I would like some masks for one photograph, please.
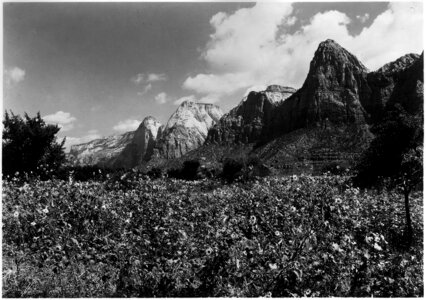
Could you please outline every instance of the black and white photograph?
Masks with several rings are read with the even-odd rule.
[[[2,1],[3,80],[1,173],[2,177],[2,298],[237,298],[424,297],[423,153],[424,129],[424,31],[422,1],[374,2],[291,2],[287,1],[235,2],[44,2]]]

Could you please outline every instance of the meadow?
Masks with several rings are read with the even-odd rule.
[[[227,184],[211,179],[188,181],[167,178],[151,179],[146,176],[122,176],[118,180],[84,181],[50,179],[45,181],[36,179],[26,183],[14,178],[3,179],[3,297],[317,297],[423,297],[423,195],[420,190],[411,196],[414,239],[410,246],[404,240],[405,216],[403,196],[395,191],[379,190],[366,191],[353,187],[348,177],[326,174],[321,176],[295,176],[258,178],[251,181]]]

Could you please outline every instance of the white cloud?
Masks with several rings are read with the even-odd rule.
[[[152,73],[147,75],[147,80],[145,81],[149,82],[164,81],[168,80],[167,79],[167,78],[165,74],[160,74]]]
[[[98,132],[97,130],[89,130],[87,134],[87,135],[80,137],[66,137],[66,140],[64,145],[66,153],[67,152],[69,152],[71,146],[89,142],[93,140],[101,138],[101,136]]]
[[[152,89],[152,84],[151,83],[147,84],[144,88],[143,91],[137,93],[138,96],[142,96],[146,94],[148,91]]]
[[[7,85],[11,85],[17,83],[18,83],[24,80],[26,73],[26,71],[16,66],[8,69],[6,69],[4,71],[4,76],[6,84]]]
[[[154,100],[159,104],[166,104],[164,103],[168,102],[167,94],[164,92],[162,92],[155,96]]]
[[[232,14],[218,13],[211,18],[210,22],[214,30],[201,57],[208,65],[208,72],[197,74],[186,79],[182,87],[203,95],[208,98],[222,100],[226,97],[237,92],[243,93],[248,87],[259,85],[279,84],[299,88],[306,77],[311,59],[320,42],[330,38],[354,54],[369,68],[373,70],[409,52],[422,52],[422,3],[389,3],[387,10],[375,18],[369,27],[363,29],[359,35],[353,36],[348,33],[348,26],[351,21],[347,15],[338,11],[328,11],[314,15],[303,27],[291,34],[286,29],[295,22],[290,3],[258,3],[254,7],[241,9]]]
[[[58,125],[61,129],[63,131],[68,131],[74,128],[74,123],[77,119],[69,113],[68,112],[58,111],[56,113],[44,116],[43,119],[44,119],[46,123]]]
[[[113,130],[119,132],[126,132],[133,131],[137,129],[141,122],[140,120],[130,119],[126,119],[128,120],[121,121],[113,127]]]
[[[365,23],[369,18],[371,16],[367,13],[363,14],[365,15],[357,15],[356,17],[361,23]]]
[[[165,74],[161,73],[139,73],[137,74],[131,78],[131,81],[137,85],[144,83],[151,83],[161,81],[165,81],[167,80],[167,76]]]
[[[195,96],[193,95],[189,95],[191,96],[185,96],[178,99],[173,102],[174,105],[179,105],[184,102],[187,101],[197,102],[197,100]]]
[[[139,84],[144,82],[144,78],[145,78],[144,74],[140,73],[138,74],[137,74],[131,78],[131,81],[136,84]]]

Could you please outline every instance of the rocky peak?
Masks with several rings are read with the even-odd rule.
[[[148,116],[141,123],[138,128],[135,132],[132,140],[123,150],[117,157],[112,159],[109,163],[112,166],[116,168],[131,168],[140,166],[144,164],[151,159],[153,152],[154,147],[158,136],[161,135],[162,128],[162,124],[155,119],[154,117]]]
[[[169,159],[172,158],[177,158],[190,151],[202,145],[206,139],[209,129],[222,117],[223,113],[219,107],[213,104],[199,103],[191,101],[185,101],[177,108],[176,112],[171,115],[161,135],[156,144],[156,156]]]
[[[414,54],[410,53],[405,55],[401,57],[396,60],[386,64],[374,72],[374,73],[378,73],[389,76],[393,75],[402,71],[409,67],[420,57],[418,54]]]
[[[288,87],[284,87],[277,85],[271,85],[264,91],[257,92],[251,91],[240,103],[240,104],[220,119],[219,123],[210,129],[207,139],[208,143],[251,143],[259,139],[263,129],[271,120],[275,107],[294,93],[295,89]]]

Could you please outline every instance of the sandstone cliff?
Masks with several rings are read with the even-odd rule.
[[[117,157],[113,159],[109,162],[110,166],[117,168],[131,168],[136,167],[142,165],[150,160],[153,153],[155,143],[157,139],[161,134],[162,130],[162,124],[153,117],[149,116],[144,119],[135,132],[132,140],[123,150]]]
[[[168,159],[177,158],[194,149],[202,145],[207,137],[208,131],[222,116],[223,114],[218,106],[211,104],[197,103],[190,101],[184,101],[178,108],[174,114],[169,119],[162,133],[155,146],[155,157]]]
[[[223,116],[218,123],[211,128],[208,134],[206,143],[251,143],[260,139],[264,127],[271,122],[273,112],[277,105],[292,95],[296,90],[289,87],[282,87],[277,85],[273,85],[268,87],[265,91],[257,92],[250,92],[248,96],[241,101],[239,105]]]
[[[104,166],[112,159],[118,156],[122,151],[132,140],[134,136],[134,132],[129,132],[119,135],[111,136],[91,141],[90,142],[71,146],[70,151],[68,155],[68,159],[71,165],[78,165],[82,166],[87,165],[99,165]]]

